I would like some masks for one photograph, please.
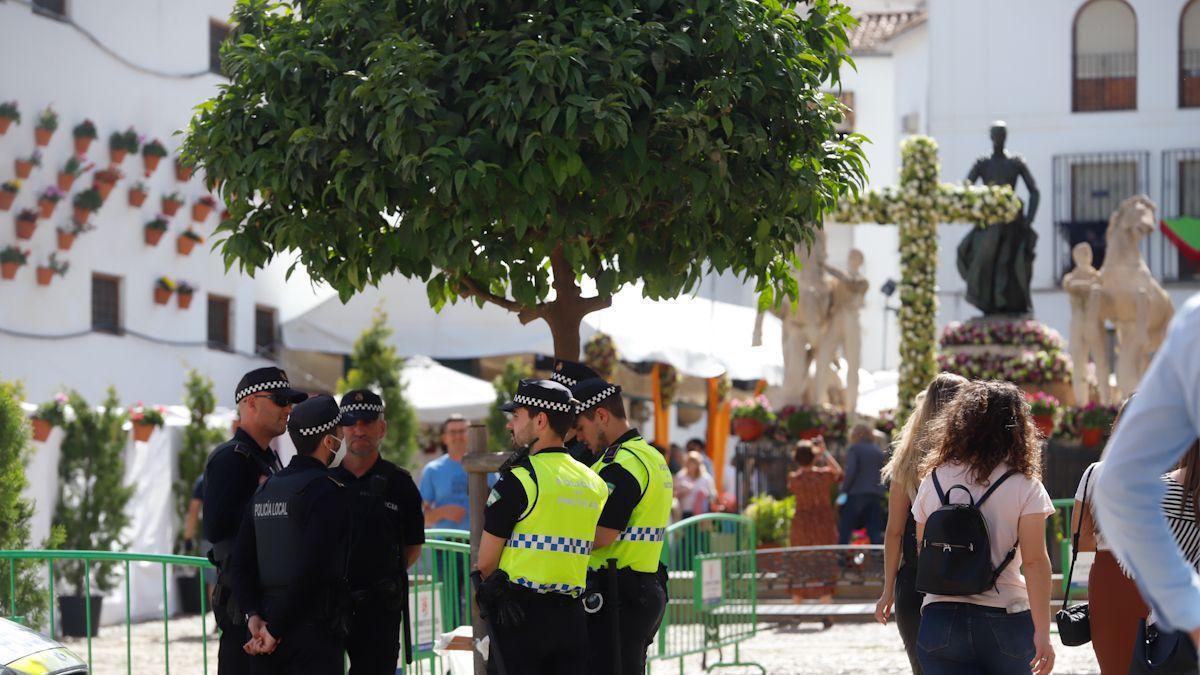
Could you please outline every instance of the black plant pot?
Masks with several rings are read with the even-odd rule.
[[[58,597],[59,604],[60,624],[64,637],[89,637],[87,620],[85,618],[85,611],[86,605],[84,596],[62,596]],[[103,596],[92,595],[90,605],[90,637],[94,637],[98,634]]]
[[[195,615],[201,613],[201,600],[200,596],[203,579],[201,574],[186,576],[176,576],[178,606],[181,615]]]

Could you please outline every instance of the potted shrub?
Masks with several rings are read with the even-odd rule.
[[[141,207],[145,202],[148,196],[148,189],[144,182],[139,181],[130,187],[128,195],[128,203],[134,207]]]
[[[93,212],[97,210],[102,206],[103,202],[100,194],[96,188],[90,188],[81,192],[77,193],[73,199],[73,221],[77,224],[81,225],[87,222]]]
[[[216,203],[213,197],[209,195],[205,195],[196,200],[192,208],[192,218],[195,222],[202,223],[209,217]]]
[[[10,125],[15,122],[19,125],[21,117],[19,111],[18,105],[16,101],[10,101],[6,102],[0,102],[0,136],[4,135],[7,131]]]
[[[147,407],[140,401],[129,411],[129,417],[133,425],[134,440],[143,442],[148,441],[155,428],[162,427],[165,422],[161,406],[154,408]]]
[[[21,186],[22,182],[19,180],[9,180],[0,185],[0,211],[6,211],[10,209]]]
[[[823,423],[820,409],[812,406],[799,405],[801,406],[788,406],[781,412],[780,416],[784,429],[790,438],[802,440],[814,438],[823,432]]]
[[[93,186],[98,193],[102,203],[105,202],[117,183],[123,176],[120,170],[114,167],[109,167],[95,172],[93,178]]]
[[[152,220],[147,222],[144,226],[144,240],[147,245],[152,246],[156,246],[163,236],[168,226],[168,221],[163,215],[158,215]]]
[[[45,441],[54,427],[63,427],[66,421],[65,410],[68,399],[64,393],[58,392],[53,399],[42,404],[36,409],[32,416],[33,440],[41,442]]]
[[[1055,418],[1060,407],[1060,402],[1051,395],[1040,391],[1026,396],[1029,403],[1034,423],[1043,437],[1048,438],[1052,435],[1055,427]]]
[[[69,405],[74,415],[64,423],[64,433],[58,466],[59,491],[53,522],[66,535],[59,548],[70,550],[114,551],[122,548],[121,534],[130,524],[126,508],[135,488],[124,484],[125,467],[123,458],[128,437],[123,428],[126,418],[114,391],[110,389],[100,407],[93,407],[76,392],[69,392]],[[66,592],[58,598],[62,630],[65,635],[83,637],[89,624],[93,635],[97,633],[104,594],[115,586],[115,562],[64,560],[54,566]],[[89,572],[91,576],[90,591],[95,594],[88,598],[83,597]],[[85,608],[90,608],[90,616],[85,618]]]
[[[732,430],[743,441],[749,442],[759,439],[777,419],[766,396],[758,395],[751,399],[731,401]]]
[[[188,410],[188,422],[182,429],[181,446],[177,455],[178,471],[172,489],[176,511],[176,522],[182,525],[186,520],[196,482],[203,475],[210,450],[224,440],[221,430],[209,426],[208,419],[215,409],[217,401],[211,379],[195,370],[189,370],[184,386],[183,406]],[[199,614],[201,610],[202,573],[195,568],[176,567],[177,596],[183,614]],[[188,542],[183,538],[184,528],[180,526],[176,552],[193,554],[195,542]]]
[[[168,217],[174,217],[179,209],[184,203],[183,199],[179,192],[173,192],[162,197],[162,212]]]
[[[98,137],[97,130],[93,122],[89,119],[85,119],[84,121],[74,127],[73,132],[75,153],[78,155],[86,155],[92,142]]]
[[[66,195],[55,186],[49,186],[39,195],[38,202],[41,218],[51,218],[58,202]]]
[[[50,284],[52,279],[56,275],[64,277],[69,268],[69,262],[59,260],[56,253],[51,253],[45,265],[38,266],[36,272],[38,285],[46,286]]]
[[[175,282],[166,276],[162,276],[157,279],[154,291],[154,302],[160,305],[164,305],[168,303],[176,288]]]
[[[1094,447],[1100,444],[1104,435],[1109,432],[1115,419],[1115,410],[1111,407],[1094,402],[1090,402],[1079,411],[1078,418],[1081,440],[1084,446]]]
[[[164,145],[156,139],[146,143],[142,148],[142,153],[144,165],[144,173],[147,178],[156,170],[162,158],[168,154]]]
[[[41,166],[42,157],[39,151],[34,151],[30,156],[22,158],[18,158],[14,160],[16,178],[23,180],[30,178],[33,168]]]
[[[189,227],[177,237],[177,252],[181,255],[186,256],[191,253],[196,244],[203,241],[202,237]]]
[[[189,308],[195,293],[195,287],[187,283],[180,281],[176,287],[176,294],[177,304],[180,309],[185,309]]]
[[[58,126],[58,116],[49,105],[39,115],[37,123],[35,127],[35,137],[36,145],[40,147],[46,147],[51,139]]]
[[[109,139],[110,153],[110,162],[113,166],[120,165],[129,153],[137,153],[140,147],[139,138],[135,130],[131,127],[124,132],[116,131],[111,134]]]
[[[58,226],[56,231],[57,241],[57,248],[61,251],[67,251],[70,249],[78,235],[89,231],[94,228],[89,225],[79,225],[71,223]]]
[[[31,239],[36,229],[38,213],[30,209],[23,209],[16,217],[15,221],[16,229],[16,237],[19,239]]]
[[[30,251],[27,250],[23,251],[13,245],[9,245],[0,250],[0,278],[10,280],[14,278],[18,269],[27,264]]]
[[[769,494],[761,494],[751,498],[743,514],[755,523],[756,549],[771,549],[787,546],[791,523],[795,510],[794,496],[778,500]]]
[[[185,163],[180,157],[176,157],[174,161],[176,178],[178,182],[186,182],[190,180],[194,171],[193,167]]]
[[[77,178],[84,173],[92,168],[92,164],[86,164],[85,159],[81,156],[76,155],[71,157],[66,163],[58,174],[57,179],[57,187],[64,192],[69,192],[72,188]]]

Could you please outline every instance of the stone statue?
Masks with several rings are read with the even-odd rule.
[[[842,401],[843,411],[849,414],[855,412],[859,387],[859,367],[861,363],[861,328],[860,315],[865,303],[865,296],[870,284],[860,272],[864,262],[863,252],[852,248],[848,253],[846,273],[826,265],[827,272],[840,282],[833,289],[833,331],[835,338],[840,338],[838,346],[847,367],[845,393]]]
[[[1093,267],[1093,254],[1090,244],[1084,242],[1076,245],[1072,251],[1075,268],[1063,277],[1062,286],[1069,296],[1071,305],[1071,318],[1069,338],[1069,351],[1073,365],[1072,379],[1077,405],[1083,405],[1090,400],[1087,373],[1089,354],[1095,363],[1095,374],[1100,403],[1110,404],[1110,372],[1104,323],[1101,313],[1103,297],[1101,273]]]
[[[1126,397],[1135,390],[1154,353],[1163,342],[1168,325],[1173,315],[1173,307],[1169,296],[1151,274],[1141,255],[1139,243],[1143,237],[1153,232],[1157,224],[1155,204],[1146,196],[1138,195],[1124,200],[1110,218],[1106,233],[1106,255],[1099,273],[1103,291],[1101,298],[1101,318],[1112,322],[1116,330],[1118,350],[1117,369],[1117,384],[1121,394]]]
[[[990,129],[993,146],[993,154],[978,158],[967,176],[967,182],[974,183],[981,178],[986,185],[1005,185],[1015,188],[1018,177],[1023,180],[1029,193],[1028,210],[1009,223],[973,229],[961,242],[957,251],[957,267],[967,284],[966,299],[986,315],[999,314],[1021,315],[1030,313],[1032,307],[1030,287],[1037,236],[1032,227],[1039,201],[1039,191],[1022,157],[1005,152],[1007,125],[997,120]]]

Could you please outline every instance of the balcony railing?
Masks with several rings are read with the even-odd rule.
[[[1133,52],[1075,55],[1074,66],[1073,111],[1080,112],[1126,110],[1137,109],[1137,55]]]

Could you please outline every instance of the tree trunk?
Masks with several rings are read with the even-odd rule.
[[[570,307],[571,303],[562,303],[556,301],[547,305],[545,313],[542,317],[550,328],[553,340],[554,354],[555,359],[577,361],[579,357],[581,346],[580,328],[583,316],[575,307]]]

